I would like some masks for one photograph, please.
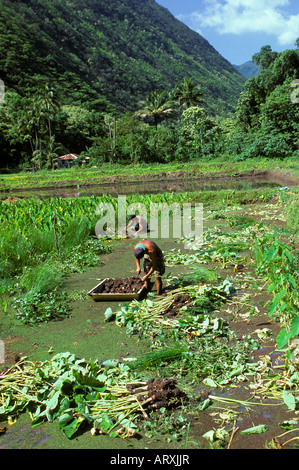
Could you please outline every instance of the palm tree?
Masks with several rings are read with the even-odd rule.
[[[47,83],[44,86],[40,87],[39,91],[31,97],[26,110],[19,122],[19,129],[28,135],[33,156],[33,162],[37,164],[38,168],[41,169],[44,164],[51,164],[51,156],[50,152],[55,142],[55,137],[53,134],[52,123],[59,109],[59,105],[55,98],[54,91]]]
[[[183,81],[175,87],[173,92],[173,96],[178,102],[180,106],[187,109],[192,106],[196,106],[204,103],[203,98],[203,94],[201,88],[199,84],[186,77],[185,77]]]
[[[42,117],[44,122],[44,126],[47,130],[49,136],[49,140],[53,139],[52,138],[52,127],[51,122],[53,119],[59,108],[59,105],[56,97],[54,93],[54,88],[50,87],[48,83],[46,83],[43,88],[41,88],[36,98],[36,105],[38,109],[39,107],[40,112],[40,116]]]
[[[177,108],[176,104],[172,101],[170,96],[167,91],[158,92],[160,91],[152,91],[146,98],[143,108],[136,112],[135,115],[140,117],[141,119],[153,121],[157,131],[158,123],[163,120],[167,120],[176,116],[177,112]]]

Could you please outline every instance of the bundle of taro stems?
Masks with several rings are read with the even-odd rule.
[[[175,303],[177,296],[187,294],[191,295],[195,293],[195,286],[186,286],[175,289],[168,293],[165,297],[158,300],[154,301],[150,304],[146,303],[141,303],[137,301],[133,301],[138,308],[137,316],[139,313],[141,321],[149,321],[153,323],[160,322],[162,325],[169,326],[173,325],[173,322],[163,317],[164,314],[170,307],[175,306]]]
[[[108,416],[112,423],[107,432],[111,433],[116,427],[121,426],[118,431],[121,431],[127,427],[126,431],[130,433],[135,432],[128,424],[123,426],[122,422],[126,419],[130,424],[138,417],[148,418],[147,412],[159,408],[157,390],[168,388],[168,395],[179,405],[182,401],[182,392],[176,388],[174,380],[158,379],[141,380],[140,376],[133,374],[122,374],[119,378],[117,372],[111,381],[111,375],[102,391],[98,391],[96,399],[88,398],[89,417],[101,427],[101,419],[103,415]],[[25,357],[4,372],[0,372],[0,421],[9,417],[13,417],[24,411],[29,411],[30,417],[34,420],[34,413],[40,407],[46,408],[48,400],[52,397],[55,390],[55,383],[61,375],[59,369],[52,367],[51,360],[41,363],[36,363],[29,361]],[[97,375],[105,371],[105,367],[99,366]],[[43,375],[43,370],[47,371],[47,379]],[[71,377],[72,371],[70,366],[69,372]],[[85,392],[88,395],[90,389]],[[87,377],[90,372],[86,371]],[[61,394],[60,399],[65,395]],[[74,415],[77,410],[74,409]]]
[[[180,287],[169,292],[166,296],[151,302],[150,304],[146,302],[145,303],[134,300],[132,303],[136,308],[134,311],[135,322],[150,323],[152,328],[155,329],[161,327],[172,328],[176,325],[176,321],[167,317],[166,314],[171,307],[176,308],[176,303],[178,296],[188,295],[190,299],[185,301],[185,305],[192,305],[192,302],[199,299],[206,299],[205,290],[205,286],[201,286],[200,292],[197,287],[193,285],[187,285],[189,286]],[[215,299],[222,300],[227,300],[227,298],[219,293],[214,292]]]

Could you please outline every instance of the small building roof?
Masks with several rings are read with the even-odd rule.
[[[53,161],[64,160],[74,160],[78,158],[79,156],[80,155],[76,154],[70,153],[72,154],[69,154],[53,159]]]

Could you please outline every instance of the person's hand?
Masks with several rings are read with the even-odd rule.
[[[141,279],[143,283],[144,282],[147,280],[147,276],[145,276]]]
[[[136,270],[137,276],[139,276],[141,271],[140,267],[139,269]]]

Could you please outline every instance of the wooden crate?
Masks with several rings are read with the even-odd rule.
[[[146,290],[144,285],[138,292],[130,293],[108,293],[106,292],[102,293],[100,288],[104,289],[105,282],[109,279],[107,278],[103,280],[86,294],[90,296],[95,300],[107,301],[110,300],[112,301],[129,300],[127,301],[136,299],[138,300],[141,296],[141,295],[145,293]]]

